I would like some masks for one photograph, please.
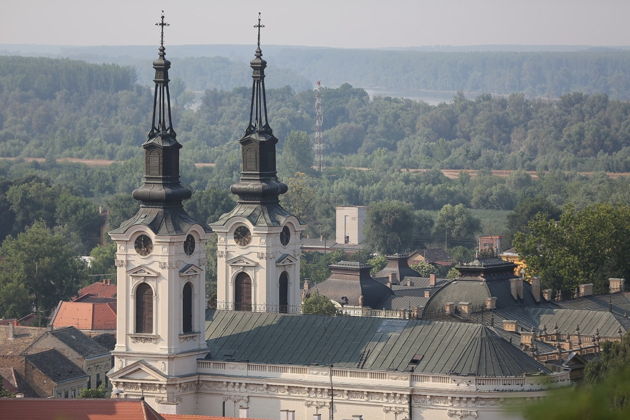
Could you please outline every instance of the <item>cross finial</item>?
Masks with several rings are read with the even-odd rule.
[[[171,25],[165,22],[164,10],[162,10],[161,21],[154,24],[157,26],[160,26],[161,33],[161,37],[160,46],[163,47],[164,45],[164,28],[165,26],[169,26]]]
[[[261,12],[259,12],[258,15],[258,24],[253,26],[255,27],[253,28],[257,28],[258,32],[257,41],[257,45],[260,50],[260,29],[265,27],[265,25],[262,25],[261,22]]]

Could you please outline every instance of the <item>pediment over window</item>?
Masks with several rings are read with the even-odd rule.
[[[201,274],[203,271],[201,268],[193,264],[185,264],[179,271],[180,276],[193,276]]]
[[[297,262],[296,258],[289,254],[282,254],[276,261],[276,265],[279,266],[284,266],[293,265]]]
[[[141,265],[128,270],[128,275],[136,277],[156,277],[160,274],[147,267],[143,265]]]
[[[227,261],[227,262],[230,266],[237,267],[253,267],[258,266],[258,263],[247,258],[243,256],[237,256]]]
[[[167,376],[146,362],[141,360],[123,368],[113,373],[110,377],[111,381],[121,380],[146,381],[161,382],[166,380]]]

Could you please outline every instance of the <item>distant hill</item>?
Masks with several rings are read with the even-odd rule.
[[[410,168],[564,170],[630,172],[630,102],[614,100],[603,94],[570,93],[556,100],[527,99],[522,93],[503,96],[481,95],[473,99],[458,94],[451,103],[432,106],[425,103],[395,98],[370,98],[366,90],[343,83],[339,88],[322,89],[326,165],[363,167]],[[146,138],[152,108],[152,94],[149,87],[136,84],[133,68],[109,64],[93,64],[66,59],[0,56],[0,151],[0,157],[67,157],[93,159],[125,160],[137,156],[138,148]],[[179,140],[185,145],[183,157],[199,162],[238,163],[237,142],[247,124],[251,94],[250,88],[242,87],[227,91],[209,89],[192,98],[179,83],[171,83],[174,121]],[[311,134],[315,123],[313,90],[298,92],[286,87],[266,90],[271,125],[280,141],[279,151],[295,129]]]
[[[501,94],[522,93],[530,97],[558,97],[570,92],[601,93],[617,99],[630,99],[630,50],[623,48],[576,46],[489,46],[463,47],[426,47],[376,50],[275,46],[265,46],[264,53],[270,64],[268,87],[291,86],[296,92],[311,88],[316,80],[322,80],[325,86],[336,87],[346,82],[373,91],[401,97],[423,97],[425,91],[446,93],[438,96],[451,98],[459,90],[472,97],[484,93]],[[199,90],[214,88],[227,90],[248,84],[248,62],[254,52],[251,45],[175,45],[167,47],[169,57],[179,60],[172,77],[182,79],[188,89]],[[155,47],[144,46],[74,47],[0,45],[0,54],[25,54],[75,58],[98,63],[112,62],[135,67],[141,83],[147,84],[151,81],[150,62],[156,54]]]

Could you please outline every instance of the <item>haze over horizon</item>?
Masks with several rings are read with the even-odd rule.
[[[253,1],[249,0],[206,2],[199,0],[176,1],[168,0],[156,1],[140,0],[136,1],[112,0],[106,3],[81,0],[10,0],[5,2],[0,20],[0,44],[62,45],[67,46],[129,45],[156,45],[159,30],[152,25],[158,20],[161,9],[165,9],[167,22],[171,24],[166,33],[166,42],[171,45],[251,44],[256,40],[253,26],[259,9],[263,14],[263,42],[268,45],[307,46],[344,48],[403,48],[407,47],[507,45],[548,46],[560,45],[581,46],[630,46],[630,32],[627,28],[626,17],[630,15],[630,2],[622,0],[555,0],[551,2],[543,0],[520,1],[514,0],[394,0],[388,4],[375,0],[349,0],[345,1],[321,0],[315,3],[280,0]]]

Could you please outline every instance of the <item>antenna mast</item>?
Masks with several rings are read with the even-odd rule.
[[[316,165],[317,165],[319,172],[322,172],[323,156],[323,147],[324,149],[322,129],[323,125],[323,116],[321,100],[321,85],[320,81],[317,81],[317,85],[315,91],[315,110],[316,114],[315,129],[315,145],[314,145]]]

